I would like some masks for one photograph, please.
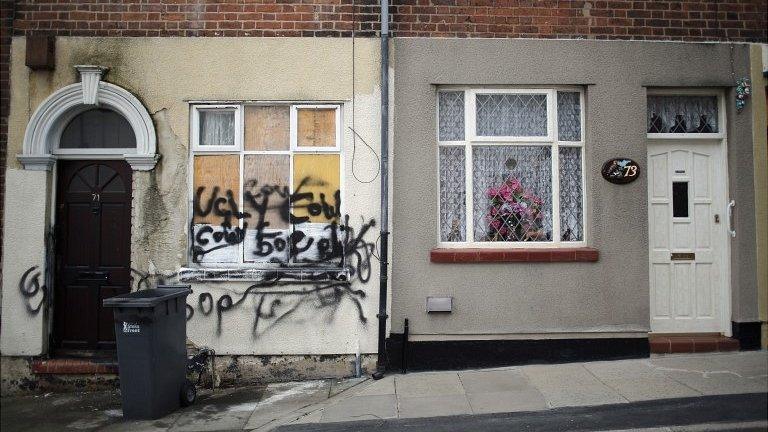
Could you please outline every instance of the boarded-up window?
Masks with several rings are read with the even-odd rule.
[[[290,141],[290,130],[289,126],[290,116],[290,111],[288,106],[245,106],[245,135],[244,146],[246,151],[273,150],[288,150]]]
[[[195,263],[214,265],[226,263],[252,263],[256,265],[303,263],[338,266],[343,259],[336,251],[341,250],[339,225],[341,217],[341,159],[337,135],[339,128],[339,107],[331,105],[277,105],[227,105],[235,114],[232,129],[236,135],[232,141],[243,145],[228,150],[217,147],[214,154],[203,146],[203,122],[211,123],[212,118],[203,113],[213,112],[202,106],[194,106],[198,123],[192,130],[200,130],[200,143],[193,147],[194,169],[193,177],[194,201],[192,258]],[[204,132],[212,137],[209,142],[220,142],[223,138],[219,132]],[[241,111],[243,124],[239,125],[239,115]]]
[[[298,108],[296,113],[297,121],[297,147],[337,147],[336,139],[337,133],[336,127],[337,119],[337,108]]]

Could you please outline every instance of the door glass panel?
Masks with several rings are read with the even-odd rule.
[[[677,217],[684,218],[689,216],[688,201],[688,182],[673,182],[673,217]]]

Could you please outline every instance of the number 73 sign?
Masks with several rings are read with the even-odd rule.
[[[640,169],[638,164],[630,158],[616,158],[606,161],[603,165],[601,171],[602,176],[608,181],[615,184],[624,184],[629,183],[637,179],[640,174]]]

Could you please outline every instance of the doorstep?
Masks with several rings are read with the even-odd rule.
[[[714,333],[689,333],[685,334],[649,334],[650,353],[655,354],[686,353],[719,352],[738,351],[740,348],[739,340]]]
[[[34,374],[62,375],[71,374],[89,375],[92,374],[118,374],[118,365],[116,359],[94,358],[95,359],[73,358],[56,358],[54,359],[40,359],[31,361],[31,369]]]

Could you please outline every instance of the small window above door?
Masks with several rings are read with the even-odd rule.
[[[701,138],[722,138],[724,130],[724,109],[721,96],[713,91],[693,89],[682,89],[677,91],[667,90],[650,90],[647,99],[647,116],[646,131],[649,138],[682,138],[686,139]]]
[[[127,150],[136,148],[136,138],[132,127],[123,116],[111,110],[98,108],[85,111],[74,116],[64,128],[59,143],[58,153],[66,153],[70,151],[76,151],[100,149],[113,149]]]

